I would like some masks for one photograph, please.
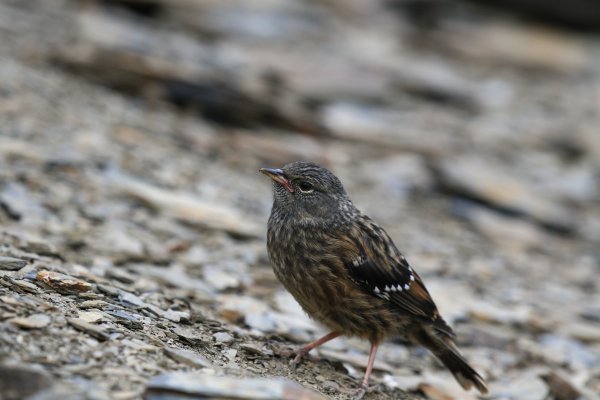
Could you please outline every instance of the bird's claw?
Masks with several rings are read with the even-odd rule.
[[[364,384],[362,384],[354,393],[352,400],[361,400],[367,392],[369,388],[368,389],[368,385]]]
[[[302,359],[302,357],[306,354],[301,351],[299,351],[294,358],[289,363],[289,364],[292,369],[296,369],[297,367],[300,363]]]
[[[353,392],[353,395],[352,400],[358,400],[362,399],[365,394],[375,390],[377,390],[381,388],[381,384],[378,385],[368,386],[368,384],[361,384],[361,385],[358,389]]]

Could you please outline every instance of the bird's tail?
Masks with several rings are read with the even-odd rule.
[[[459,383],[465,390],[469,390],[474,385],[481,394],[488,394],[488,389],[485,380],[471,367],[460,353],[454,351],[454,350],[447,349],[440,352],[434,353],[439,360],[449,369]]]
[[[428,329],[420,335],[420,342],[432,352],[446,367],[454,376],[463,389],[468,390],[474,386],[481,394],[488,394],[488,389],[485,380],[470,366],[466,360],[460,353],[454,342],[453,338],[445,332],[439,332],[434,326],[432,329]]]

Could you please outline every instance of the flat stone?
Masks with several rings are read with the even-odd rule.
[[[21,328],[30,329],[38,329],[43,328],[50,324],[51,319],[48,315],[44,314],[34,314],[28,317],[20,318],[14,318],[10,320],[11,323]]]
[[[173,333],[191,343],[203,342],[207,340],[198,330],[192,328],[184,327],[177,327],[173,329]]]
[[[509,168],[494,162],[473,156],[465,156],[448,158],[435,164],[436,177],[441,187],[456,194],[479,200],[503,210],[526,215],[546,226],[564,230],[573,228],[569,211],[541,189],[534,187],[532,183],[524,177],[515,175]]]
[[[433,382],[423,382],[418,387],[420,391],[424,393],[427,399],[432,400],[476,400],[477,398],[473,391],[467,392],[463,390],[456,384],[451,376],[449,376],[445,379],[440,377]]]
[[[141,298],[136,295],[132,293],[120,290],[119,291],[119,300],[126,306],[132,308],[139,308],[146,307],[147,305]]]
[[[320,356],[330,359],[338,361],[349,364],[355,367],[362,368],[366,368],[368,361],[368,356],[365,354],[360,354],[347,352],[343,352],[322,348],[318,349]],[[395,368],[384,361],[376,359],[373,367],[375,371],[376,370],[387,372],[393,372]]]
[[[42,390],[47,390],[53,386],[54,378],[41,367],[29,365],[9,364],[0,364],[0,394],[3,399],[24,399]]]
[[[215,338],[216,343],[219,343],[228,344],[234,341],[234,339],[229,333],[223,332],[218,332],[213,335],[214,340]]]
[[[531,400],[543,400],[547,398],[548,390],[545,383],[539,376],[539,372],[532,370],[527,370],[523,371],[520,371],[518,376],[505,378],[495,382],[490,385],[490,392],[495,394],[500,398],[504,398],[514,400],[526,399]]]
[[[236,288],[240,286],[241,280],[239,276],[229,271],[225,270],[219,265],[208,265],[204,267],[204,280],[216,290],[220,291],[231,288]]]
[[[189,321],[191,315],[187,312],[183,311],[169,310],[171,309],[164,311],[163,312],[161,316],[171,321],[176,322]]]
[[[540,376],[542,380],[546,383],[550,392],[554,399],[561,400],[568,400],[589,399],[564,376],[556,372],[549,372]]]
[[[144,325],[142,317],[136,314],[132,314],[126,311],[122,310],[106,310],[105,313],[115,318],[117,322],[121,323],[121,324],[126,326],[131,329],[142,329]]]
[[[473,206],[467,209],[464,216],[471,222],[480,233],[498,247],[514,251],[520,251],[538,248],[547,242],[545,234],[538,226],[520,218],[503,216],[502,214],[480,207]]]
[[[246,216],[240,214],[238,210],[223,204],[204,202],[188,193],[176,192],[155,186],[120,173],[114,172],[107,178],[107,182],[124,193],[158,210],[166,215],[179,219],[191,224],[198,224],[204,228],[208,228],[227,231],[237,235],[249,237],[261,237],[264,229],[255,221],[250,219]]]
[[[190,350],[168,347],[164,349],[165,354],[177,361],[192,367],[201,368],[208,368],[212,367],[212,363],[205,358]]]
[[[157,400],[169,398],[204,399],[277,400],[323,400],[327,398],[312,390],[304,388],[296,383],[284,378],[249,378],[234,376],[219,376],[197,373],[188,373],[176,372],[157,376],[148,383],[143,397],[147,400]]]
[[[13,271],[15,270],[19,270],[22,268],[26,265],[27,265],[27,261],[16,258],[4,256],[0,256],[0,269]]]
[[[523,324],[528,321],[532,314],[530,307],[525,305],[509,307],[505,306],[496,305],[486,302],[472,303],[469,312],[471,317],[475,319],[487,322],[492,322],[506,324],[518,323]]]
[[[257,346],[249,343],[244,343],[240,345],[240,349],[244,350],[248,355],[259,356],[269,356],[273,355],[273,351],[269,349],[267,349],[261,346]]]
[[[110,304],[103,300],[86,300],[79,304],[78,305],[79,308],[85,309],[92,308],[96,308],[101,309],[107,306],[108,304]]]
[[[112,286],[110,286],[102,284],[97,284],[97,287],[99,291],[107,295],[115,297],[119,295],[120,290]]]
[[[28,252],[34,253],[38,255],[57,256],[59,255],[58,251],[54,245],[42,239],[35,237],[27,237],[24,243],[21,247],[24,250]]]
[[[112,267],[107,269],[107,276],[108,276],[126,284],[131,284],[135,282],[136,279],[137,278],[127,271],[117,267]]]
[[[21,184],[13,182],[8,182],[0,193],[0,204],[11,217],[20,221],[26,224],[32,223],[36,223],[43,219],[48,212],[44,208],[36,199],[32,194],[27,187]]]
[[[84,292],[88,291],[92,288],[91,284],[80,279],[78,279],[68,275],[52,271],[42,270],[37,273],[36,278],[37,280],[42,282],[48,286],[60,292]]]
[[[85,321],[85,320],[78,318],[67,318],[67,322],[71,325],[78,330],[85,332],[89,334],[95,338],[101,341],[105,341],[109,339],[110,335],[105,331],[101,328]]]
[[[565,333],[571,337],[581,341],[585,343],[595,343],[600,342],[600,328],[597,324],[593,324],[580,322],[572,323],[564,327]]]
[[[94,323],[102,320],[106,317],[105,316],[102,312],[94,310],[90,311],[87,311],[79,312],[79,318],[84,321],[90,323]]]
[[[12,282],[18,288],[30,293],[36,293],[40,290],[39,289],[36,285],[26,280],[18,279],[12,280]]]

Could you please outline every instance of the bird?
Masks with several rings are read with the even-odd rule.
[[[384,229],[355,207],[338,177],[327,169],[313,162],[297,161],[278,168],[260,168],[260,172],[273,180],[273,204],[267,226],[267,252],[276,277],[310,317],[325,326],[331,332],[301,348],[290,363],[295,368],[312,349],[340,336],[356,337],[370,341],[370,351],[364,377],[353,398],[360,399],[365,395],[378,348],[386,339],[400,339],[427,348],[441,361],[465,391],[475,387],[481,394],[487,394],[488,388],[485,379],[470,366],[457,347],[453,330],[442,317],[421,278],[398,249]]]

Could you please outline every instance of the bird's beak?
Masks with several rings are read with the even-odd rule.
[[[294,189],[287,178],[286,178],[282,169],[270,168],[262,168],[258,171],[269,177],[275,182],[285,187],[290,193],[295,191]]]

